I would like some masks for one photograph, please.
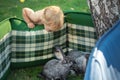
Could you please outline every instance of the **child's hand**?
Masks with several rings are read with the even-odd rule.
[[[27,24],[29,28],[34,28],[36,26],[32,23],[29,23]]]

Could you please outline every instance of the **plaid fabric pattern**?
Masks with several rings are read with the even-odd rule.
[[[75,49],[86,52],[91,52],[91,51],[95,44],[96,40],[96,36],[94,27],[78,25],[75,24],[65,23],[64,28],[59,31],[53,33],[51,32],[46,32],[45,30],[31,31],[19,31],[13,30],[4,36],[0,41],[0,79],[1,79],[10,66],[10,63],[28,62],[35,61],[39,60],[46,59],[53,57],[53,47],[56,45],[61,45],[62,49],[63,47],[64,52],[67,52],[68,50]]]
[[[69,23],[67,24],[68,28],[68,44],[69,42],[68,47],[69,50],[74,49],[75,49],[86,52],[91,52],[91,50],[95,45],[96,40],[96,36],[94,27],[86,26],[78,25]]]
[[[2,77],[6,72],[10,66],[10,61],[12,60],[10,60],[11,46],[10,47],[11,39],[10,41],[11,36],[10,33],[6,34],[0,41],[0,80]]]
[[[52,50],[55,45],[61,45],[64,49],[65,52],[66,50],[66,27],[64,27],[64,28],[57,32],[51,33],[53,32],[46,32],[45,30],[33,31],[17,31],[13,30],[12,33],[12,45],[11,43],[12,49],[11,60],[13,63],[20,62],[27,62],[34,61],[42,59],[45,59],[53,57],[53,50]],[[64,26],[66,26],[65,24]]]

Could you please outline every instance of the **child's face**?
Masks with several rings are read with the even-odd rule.
[[[53,32],[50,28],[49,26],[44,24],[45,30],[49,32]]]
[[[58,30],[55,30],[54,25],[50,24],[44,24],[45,30],[49,32],[53,32]]]

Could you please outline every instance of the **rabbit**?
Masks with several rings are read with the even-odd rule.
[[[68,55],[74,62],[73,67],[72,65],[72,70],[76,72],[75,73],[76,75],[83,74],[84,75],[86,68],[88,60],[90,54],[87,52],[83,52],[76,50],[72,50],[68,53],[67,57]]]
[[[57,59],[53,59],[47,62],[44,66],[42,72],[37,76],[44,78],[46,80],[66,80],[66,79],[70,72],[71,68],[71,67],[73,64],[72,60],[68,57],[66,56],[65,55],[60,47],[61,46],[55,46],[54,53],[54,54]]]

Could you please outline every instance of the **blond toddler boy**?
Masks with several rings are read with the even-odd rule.
[[[27,8],[23,8],[23,17],[29,28],[34,28],[36,24],[39,25],[43,24],[45,28],[46,31],[51,32],[57,31],[61,29],[63,27],[64,21],[64,14],[60,8],[61,7],[55,6],[47,6],[49,7],[45,7],[44,9],[36,11],[31,10],[33,9]]]

